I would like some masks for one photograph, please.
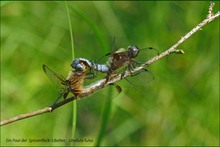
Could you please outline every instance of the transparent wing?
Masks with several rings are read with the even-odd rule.
[[[47,76],[53,84],[57,89],[64,89],[65,87],[65,78],[61,75],[53,71],[48,67],[45,65],[43,65],[43,69]]]
[[[134,59],[135,61],[143,63],[154,57],[158,55],[159,53],[157,49],[152,47],[145,47],[147,48],[140,49],[140,51],[137,57]]]
[[[58,96],[57,98],[53,104],[57,103],[60,99],[62,96],[64,99],[68,96],[69,92],[68,86],[66,84],[66,79],[61,75],[57,73],[56,73],[50,69],[50,68],[45,65],[43,65],[43,69],[47,76],[56,88],[60,90],[59,94],[58,92]]]
[[[151,85],[155,78],[155,77],[152,71],[149,70],[151,69],[146,69],[146,68],[142,70],[136,73],[135,73],[128,77],[126,77],[126,83],[125,87],[126,87],[132,91],[147,91],[148,87]]]

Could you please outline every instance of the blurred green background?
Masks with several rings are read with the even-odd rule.
[[[148,83],[140,80],[138,85],[132,88],[124,81],[118,83],[125,85],[122,93],[113,100],[111,112],[109,116],[108,125],[100,145],[155,145],[159,146],[180,145],[188,146],[197,145],[215,146],[219,145],[219,18],[206,26],[177,48],[185,50],[185,55],[171,55],[153,64],[149,68],[156,78]],[[71,69],[70,64],[72,60],[70,33],[66,8],[64,2],[36,2],[1,2],[1,120],[7,119],[14,116],[39,109],[49,105],[56,99],[58,92],[47,78],[42,69],[42,64],[45,64],[65,77]],[[75,51],[75,57],[81,57],[92,59],[101,57],[111,50],[114,36],[116,40],[116,48],[125,47],[134,44],[141,48],[152,46],[162,52],[170,47],[206,17],[209,2],[186,2],[143,2],[130,1],[124,2],[98,2],[68,2],[73,32]],[[49,146],[56,145],[69,145],[71,142],[29,142],[23,143],[7,142],[7,139],[71,139],[72,115],[72,106],[70,103],[52,112],[26,119],[1,127],[1,145],[7,146],[18,145],[45,145]],[[95,145],[99,136],[103,107],[86,108],[95,105],[92,100],[87,99],[79,102],[77,114],[76,139],[75,145]],[[215,2],[214,12],[219,11],[219,2]],[[89,138],[91,142],[84,141]],[[99,96],[99,100],[105,97]]]

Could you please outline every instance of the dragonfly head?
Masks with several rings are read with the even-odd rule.
[[[128,54],[130,58],[136,58],[137,57],[140,50],[137,46],[132,45],[128,47]]]
[[[87,67],[90,67],[91,69],[92,64],[93,63],[88,60],[83,58],[78,58],[74,60],[71,65],[76,71],[85,71]]]

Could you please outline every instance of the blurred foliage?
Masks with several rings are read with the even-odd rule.
[[[185,55],[171,55],[148,67],[156,78],[148,83],[141,79],[139,84],[133,88],[125,81],[119,82],[123,88],[123,92],[113,100],[113,105],[106,132],[101,145],[154,145],[161,146],[177,145],[190,146],[194,145],[215,146],[219,145],[219,18],[206,26],[177,48],[185,50]],[[67,14],[64,2],[35,2],[1,2],[1,120],[24,113],[40,109],[51,104],[56,98],[58,92],[47,78],[42,69],[42,64],[45,64],[65,77],[71,69],[70,64],[72,60],[70,35]],[[115,44],[116,48],[125,47],[134,44],[141,48],[152,46],[163,52],[206,17],[209,2],[189,2],[185,1],[171,2],[124,1],[116,2],[75,2],[67,2],[70,10],[75,48],[75,57],[82,57],[90,59],[100,58],[111,50],[114,36],[116,40]],[[67,139],[71,139],[72,104],[68,104],[52,112],[23,120],[1,127],[1,145],[7,146],[18,145],[25,145],[29,146],[36,145],[69,145],[71,142],[13,142],[7,142],[7,139]],[[92,100],[82,100],[78,108],[78,113],[75,145],[94,145],[100,129],[100,122],[102,115],[102,107],[86,108],[95,105]],[[219,10],[219,2],[216,1],[215,13]],[[91,142],[84,141],[89,138]],[[105,97],[99,96],[99,100]]]

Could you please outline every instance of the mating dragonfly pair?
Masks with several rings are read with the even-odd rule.
[[[106,64],[98,64],[88,60],[84,58],[78,58],[73,61],[71,65],[74,70],[69,72],[69,74],[67,78],[66,79],[62,76],[60,74],[56,73],[49,68],[45,65],[43,65],[43,69],[46,74],[50,80],[58,85],[60,85],[61,91],[60,91],[57,99],[54,103],[55,105],[62,96],[65,100],[70,92],[72,92],[75,98],[75,99],[85,97],[93,93],[98,89],[104,86],[104,84],[108,81],[111,76],[117,74],[121,74],[121,79],[124,75],[125,71],[132,71],[132,69],[137,65],[142,63],[133,60],[139,55],[140,49],[136,46],[131,46],[130,45],[126,51],[123,47],[115,52],[110,53],[105,56],[109,56],[108,60]],[[89,77],[95,78],[97,76],[98,72],[107,73],[105,82],[99,81],[89,86],[85,87],[84,84],[85,79]],[[117,86],[119,93],[122,89],[118,86]],[[122,73],[117,72],[121,69],[123,69]],[[152,49],[154,48],[149,47],[148,49]]]

